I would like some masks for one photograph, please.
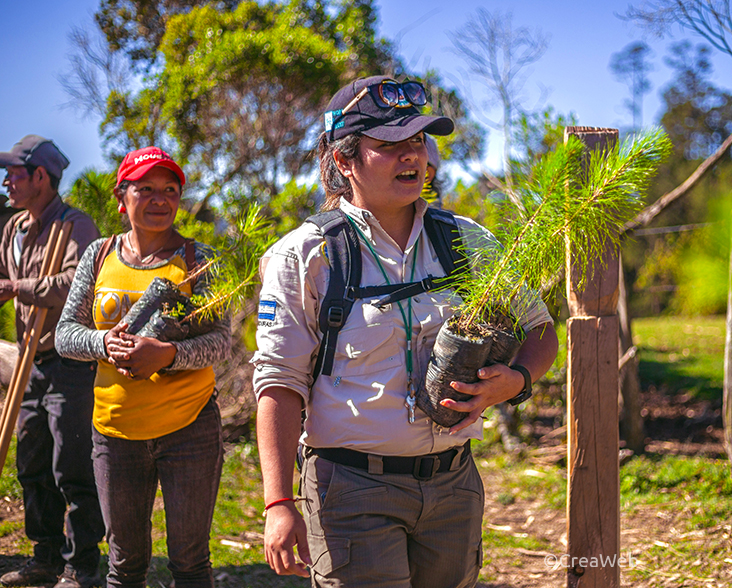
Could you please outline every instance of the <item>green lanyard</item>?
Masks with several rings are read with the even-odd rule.
[[[408,418],[409,423],[415,422],[416,391],[414,387],[413,380],[412,319],[412,300],[410,296],[407,301],[407,307],[406,314],[400,300],[396,302],[398,306],[403,319],[407,342],[406,349],[406,366],[408,382],[407,387],[407,396],[405,401],[405,405],[409,411]],[[347,216],[346,217],[368,248],[376,262],[387,284],[391,284],[387,274],[379,258],[369,240],[353,220]],[[414,247],[413,263],[411,273],[410,282],[414,281],[418,250],[420,241],[418,237]]]

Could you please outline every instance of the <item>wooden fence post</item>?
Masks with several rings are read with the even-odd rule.
[[[596,264],[582,291],[576,288],[579,276],[568,251],[567,294],[570,317],[567,322],[568,356],[568,484],[567,517],[568,556],[567,587],[618,588],[620,579],[618,560],[620,556],[619,449],[618,424],[618,348],[619,326],[617,311],[619,287],[619,256],[615,248],[609,245],[601,262]],[[618,130],[588,127],[568,127],[565,131],[565,141],[570,134],[576,136],[591,150],[612,146],[618,140]]]

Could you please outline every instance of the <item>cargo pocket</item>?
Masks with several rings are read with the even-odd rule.
[[[482,503],[482,497],[479,492],[472,489],[455,487],[453,491],[454,496],[458,499],[462,498],[465,499],[478,501],[478,503]]]
[[[308,535],[308,545],[310,550],[311,558],[313,562],[312,567],[313,571],[319,575],[326,577],[334,571],[346,565],[350,559],[350,540],[347,538],[331,537],[327,537],[319,535]]]
[[[483,566],[483,558],[482,537],[478,542],[475,565],[466,570],[466,581],[459,586],[461,587],[470,587],[475,586],[478,580],[480,572]]]

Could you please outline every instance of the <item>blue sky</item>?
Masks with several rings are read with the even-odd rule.
[[[418,72],[430,67],[438,69],[445,80],[462,92],[470,84],[476,97],[475,108],[487,109],[480,97],[479,86],[465,74],[465,63],[451,49],[450,34],[466,23],[479,5],[491,10],[512,11],[514,25],[539,28],[551,37],[546,54],[532,69],[526,85],[529,105],[539,96],[542,86],[548,94],[543,104],[551,104],[561,113],[575,112],[582,126],[627,126],[630,116],[622,110],[622,102],[627,96],[627,88],[614,79],[608,68],[611,55],[632,41],[643,38],[640,30],[613,15],[625,11],[629,2],[617,0],[598,2],[575,0],[552,2],[545,0],[377,0],[380,10],[380,31],[383,36],[397,40],[401,55]],[[99,0],[31,0],[24,2],[0,0],[3,27],[0,36],[0,54],[5,55],[0,93],[0,151],[6,151],[24,134],[35,133],[54,139],[72,162],[62,182],[62,190],[68,188],[71,179],[86,167],[105,165],[96,120],[82,120],[73,110],[61,108],[67,100],[58,79],[68,67],[67,56],[69,49],[67,36],[72,26],[88,26]],[[672,39],[661,40],[645,38],[655,51],[655,70],[651,75],[654,88],[644,99],[644,124],[654,123],[660,114],[660,90],[671,76],[661,60]],[[721,87],[732,88],[732,57],[714,54],[714,80]],[[500,139],[492,135],[487,165],[495,169],[499,168]],[[680,40],[685,36],[677,32],[673,40]]]

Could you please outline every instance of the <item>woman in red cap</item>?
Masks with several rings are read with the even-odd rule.
[[[120,213],[127,214],[131,227],[128,233],[92,243],[80,262],[55,336],[59,354],[75,359],[98,360],[93,420],[94,468],[109,546],[108,587],[143,588],[151,556],[151,514],[159,480],[165,503],[169,568],[178,587],[213,587],[208,541],[223,459],[220,413],[215,400],[213,364],[225,359],[230,351],[230,328],[228,319],[218,319],[212,332],[178,342],[164,342],[127,333],[124,315],[157,276],[176,282],[186,294],[202,294],[207,286],[206,276],[200,276],[193,286],[184,281],[192,267],[203,264],[213,251],[205,245],[182,237],[173,226],[185,179],[183,171],[164,151],[153,146],[128,153],[119,168],[115,193]]]

